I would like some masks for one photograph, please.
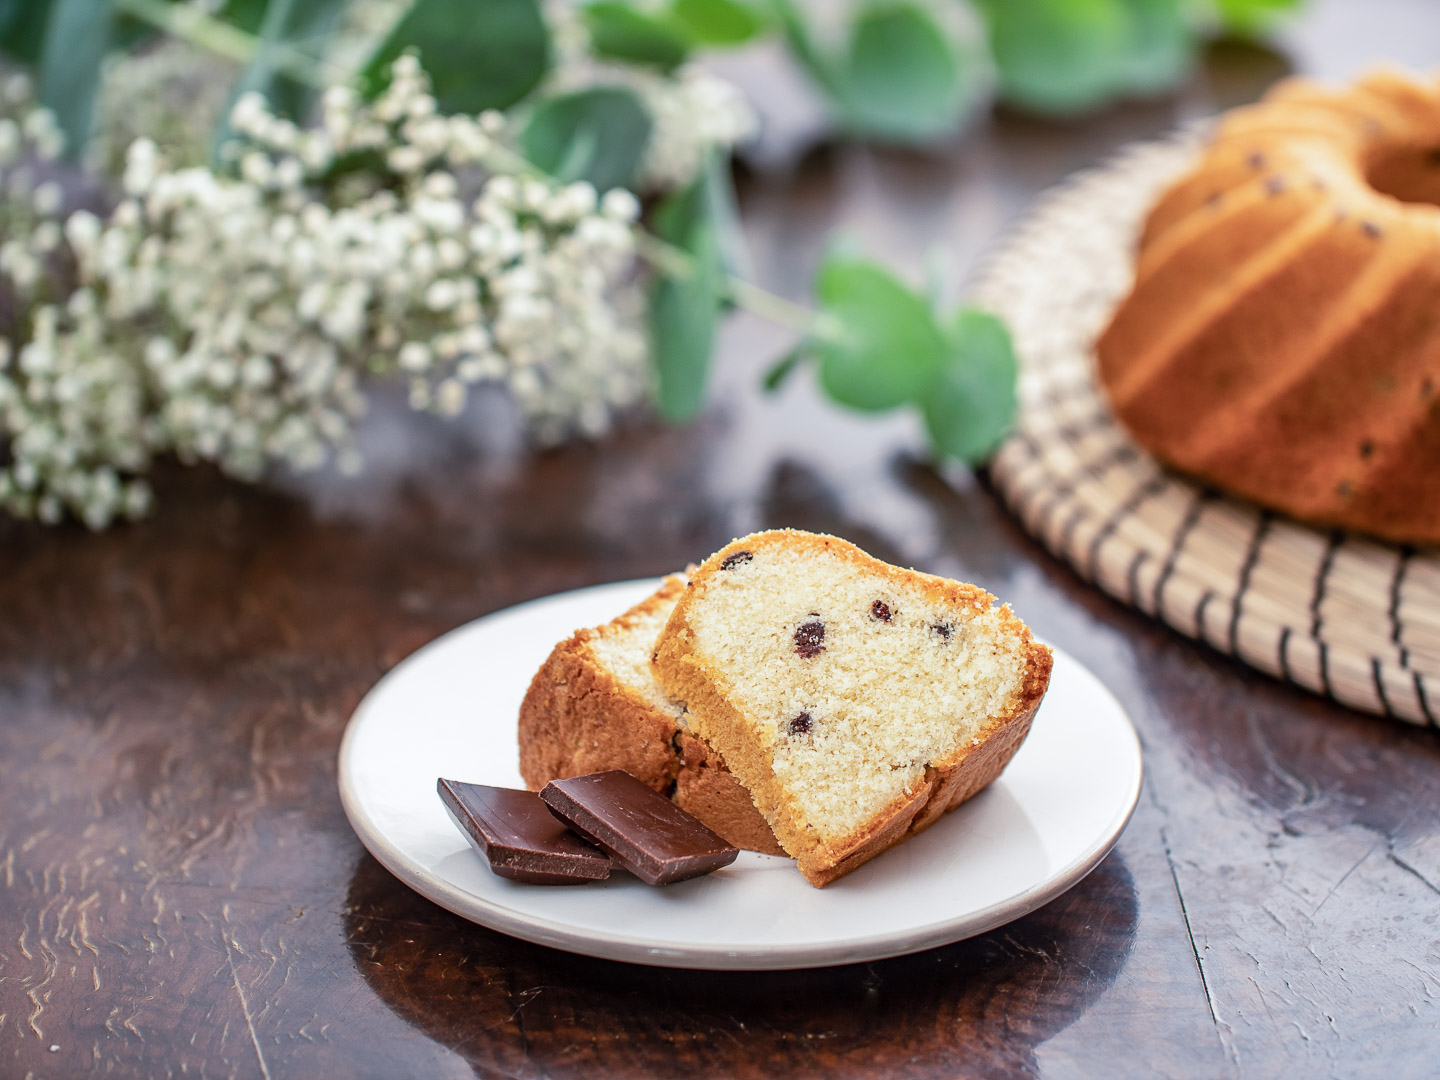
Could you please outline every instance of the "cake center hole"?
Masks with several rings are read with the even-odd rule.
[[[1366,179],[1374,189],[1407,203],[1440,205],[1440,147],[1429,148],[1410,146],[1385,150],[1372,157],[1366,170]]]

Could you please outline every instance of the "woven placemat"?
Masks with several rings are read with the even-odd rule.
[[[1093,343],[1131,283],[1133,249],[1146,212],[1162,188],[1192,162],[1204,132],[1196,130],[1130,148],[1046,194],[987,262],[975,290],[977,300],[1007,319],[1021,363],[1017,427],[992,460],[991,473],[1004,499],[1030,533],[1108,594],[1270,674],[1362,710],[1440,728],[1440,554],[1309,527],[1199,485],[1159,466],[1114,419],[1096,381]]]

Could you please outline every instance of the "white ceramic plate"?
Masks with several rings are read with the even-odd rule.
[[[339,786],[348,819],[369,851],[408,886],[458,915],[519,938],[588,955],[661,966],[727,969],[775,969],[835,965],[909,953],[979,934],[1038,908],[1081,880],[1111,849],[1133,812],[1142,782],[1141,752],[1135,732],[1119,703],[1089,671],[1057,649],[1051,686],[1025,744],[996,783],[927,830],[822,890],[809,887],[789,859],[743,852],[734,864],[713,874],[657,889],[622,872],[585,886],[529,886],[495,876],[450,820],[436,792],[436,777],[521,788],[516,741],[517,710],[530,680],[554,644],[578,628],[603,623],[653,591],[656,581],[611,584],[540,599],[472,621],[419,650],[384,677],[357,707],[340,749]]]

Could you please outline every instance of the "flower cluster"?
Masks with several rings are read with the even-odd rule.
[[[634,264],[635,197],[619,190],[600,199],[586,183],[560,187],[533,178],[503,144],[504,118],[441,116],[417,61],[402,56],[387,90],[371,104],[342,88],[327,92],[320,125],[307,130],[272,114],[258,97],[242,97],[232,113],[238,178],[200,167],[171,168],[153,141],[136,140],[127,157],[121,202],[103,219],[84,210],[58,222],[58,191],[36,187],[25,215],[9,214],[0,267],[27,318],[15,327],[0,375],[0,447],[8,441],[8,461],[0,469],[0,506],[53,521],[67,508],[95,528],[148,507],[143,471],[157,452],[217,464],[237,477],[255,478],[273,461],[299,469],[317,468],[338,451],[342,465],[354,462],[350,433],[364,406],[361,377],[371,372],[407,379],[413,406],[453,415],[463,410],[470,384],[503,382],[542,438],[603,431],[614,411],[642,397],[647,381],[642,295]],[[9,137],[15,155],[53,149],[53,128],[43,112],[30,110],[23,127],[0,120],[0,149]],[[55,264],[69,271],[69,290],[53,285]]]

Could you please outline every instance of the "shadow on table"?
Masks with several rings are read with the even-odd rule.
[[[834,968],[776,972],[716,972],[650,968],[578,956],[512,939],[454,916],[410,891],[367,855],[357,865],[349,891],[345,928],[355,966],[389,1009],[428,1037],[464,1056],[479,1075],[542,1076],[748,1077],[829,1075],[891,1077],[949,1076],[963,1062],[968,1077],[1006,1077],[1036,1071],[1033,1049],[1076,1020],[1108,988],[1124,965],[1135,935],[1138,901],[1131,874],[1114,852],[1085,881],[1038,912],[984,935],[912,956]]]

